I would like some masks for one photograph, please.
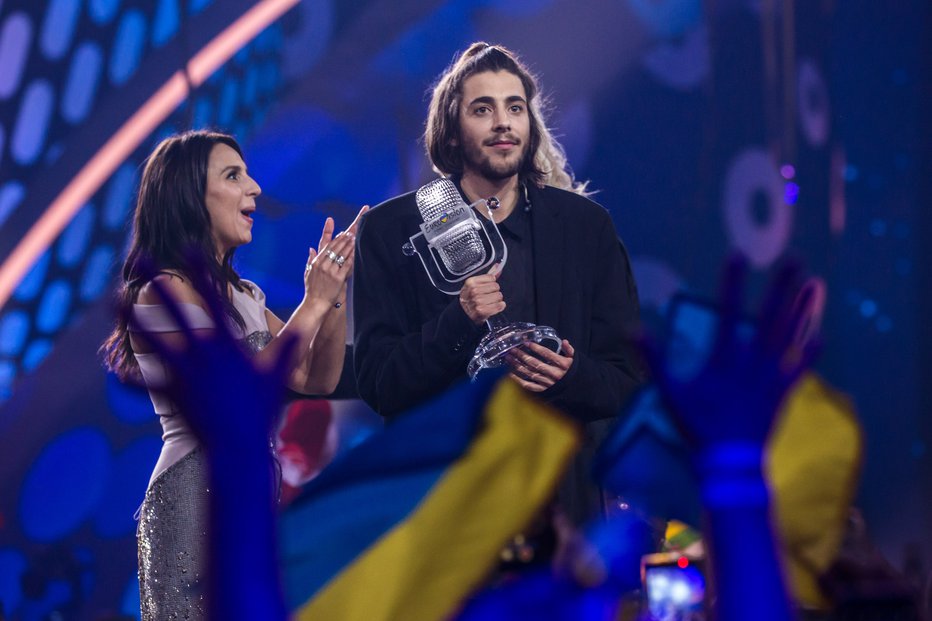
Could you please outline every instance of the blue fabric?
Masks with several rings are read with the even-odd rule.
[[[337,459],[312,481],[283,514],[280,529],[287,606],[292,609],[302,604],[375,542],[411,514],[453,463],[463,455],[478,431],[485,401],[502,373],[484,372],[475,383],[464,382],[425,405],[399,417],[385,428]]]

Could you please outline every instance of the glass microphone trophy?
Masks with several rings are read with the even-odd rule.
[[[423,222],[418,233],[412,236],[402,249],[407,256],[417,254],[433,285],[447,295],[458,295],[466,278],[486,273],[499,262],[504,267],[508,254],[505,243],[492,217],[492,210],[498,207],[498,200],[494,197],[466,205],[453,181],[441,177],[425,185],[416,192],[416,200]],[[504,363],[504,355],[512,349],[528,342],[535,342],[559,354],[562,341],[553,328],[522,322],[509,322],[502,312],[487,318],[489,331],[481,340],[467,368],[468,375],[472,380],[483,369],[497,367]],[[476,211],[484,208],[488,217],[480,217]]]

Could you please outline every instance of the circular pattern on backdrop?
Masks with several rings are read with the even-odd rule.
[[[29,333],[30,324],[31,324],[29,315],[24,310],[12,310],[0,317],[0,355],[8,357],[16,356],[23,348]]]
[[[634,256],[631,260],[631,265],[638,287],[638,292],[641,308],[645,310],[653,310],[663,313],[667,305],[673,296],[684,287],[684,283],[680,275],[664,261],[656,257]]]
[[[160,452],[162,443],[159,437],[154,435],[148,435],[140,438],[130,444],[113,458],[106,486],[94,513],[93,522],[97,534],[106,539],[112,539],[131,534],[135,528],[134,514],[143,500],[148,481]]]
[[[29,539],[41,542],[56,541],[78,527],[96,508],[109,472],[111,458],[109,445],[103,433],[96,428],[82,427],[62,434],[44,447],[25,477],[20,495],[19,514],[22,530]]]
[[[207,6],[211,4],[212,0],[189,0],[189,15],[195,15],[199,13],[204,10]]]
[[[687,91],[699,86],[708,74],[711,64],[708,41],[708,31],[704,24],[687,32],[680,42],[662,42],[645,53],[641,61],[644,68],[661,84],[669,88],[681,91]]]
[[[114,261],[115,252],[111,246],[101,245],[93,250],[87,260],[79,288],[80,299],[85,302],[96,299],[110,282],[110,267]]]
[[[108,406],[112,413],[121,421],[133,424],[150,422],[156,417],[148,393],[143,389],[130,386],[121,382],[114,373],[106,373],[105,386]]]
[[[22,100],[10,141],[10,151],[14,158],[19,164],[26,165],[32,164],[39,156],[44,146],[54,104],[54,91],[52,86],[47,80],[37,79],[28,86]]]
[[[287,35],[282,48],[281,70],[286,80],[299,78],[317,62],[330,43],[334,20],[332,4],[331,0],[320,0],[313,2],[300,2],[292,11],[295,15],[296,28]]]
[[[68,316],[72,294],[72,286],[69,280],[60,279],[53,282],[45,289],[36,312],[36,327],[41,331],[48,334],[55,332],[60,328]]]
[[[136,176],[136,169],[132,163],[125,163],[112,176],[107,189],[102,216],[103,223],[108,229],[115,230],[125,225],[126,219],[132,203],[132,197]]]
[[[120,85],[126,82],[137,69],[142,57],[146,43],[145,31],[147,27],[146,16],[139,10],[130,10],[125,13],[122,18],[115,34],[111,54],[108,74],[111,81],[114,85]]]
[[[46,58],[53,60],[61,58],[69,49],[80,13],[80,2],[76,0],[51,0],[47,5],[39,41],[42,51]]]
[[[72,58],[61,101],[61,115],[67,121],[74,124],[83,121],[87,116],[94,101],[103,65],[103,53],[97,44],[93,42],[84,42],[77,48]]]
[[[793,215],[790,207],[784,202],[784,183],[774,162],[769,154],[761,148],[753,147],[738,154],[731,163],[726,174],[723,201],[725,229],[732,246],[742,252],[756,269],[768,267],[783,253],[789,240],[792,227]],[[762,213],[757,213],[759,207],[763,207]]]
[[[655,35],[667,38],[678,37],[701,22],[702,18],[702,8],[700,0],[626,0],[629,6],[637,16]]]
[[[5,399],[9,398],[12,392],[12,387],[16,374],[16,367],[14,363],[8,360],[0,360],[0,399]]]
[[[41,364],[51,351],[53,343],[49,338],[37,338],[30,343],[23,355],[21,362],[22,368],[27,371],[31,371]]]
[[[88,5],[88,11],[91,18],[96,24],[104,24],[112,20],[119,8],[120,0],[89,0]]]
[[[25,196],[25,189],[22,184],[14,180],[6,183],[0,190],[0,227],[6,219],[19,205]],[[2,130],[0,130],[0,138],[2,138]],[[2,148],[2,140],[0,140],[0,148]]]
[[[0,99],[4,99],[16,92],[20,84],[29,53],[33,32],[32,22],[26,14],[19,12],[9,16],[0,28],[0,64],[4,69],[0,74]]]
[[[89,203],[82,208],[63,231],[57,244],[58,258],[59,263],[65,267],[73,267],[85,256],[93,233],[96,217],[96,209],[94,205]]]
[[[16,301],[24,302],[32,299],[41,291],[51,260],[51,251],[46,249],[46,252],[35,262],[30,270],[20,283],[14,292],[13,297]]]
[[[177,0],[159,0],[154,19],[152,30],[152,42],[155,47],[159,47],[165,44],[175,35],[179,28],[180,22],[179,8]]]
[[[798,111],[801,130],[811,147],[821,147],[825,145],[830,131],[830,102],[828,90],[820,71],[812,59],[804,59],[799,64],[797,82]]]

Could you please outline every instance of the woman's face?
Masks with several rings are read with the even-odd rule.
[[[205,202],[211,221],[211,232],[216,242],[220,257],[229,250],[250,242],[252,237],[253,220],[251,216],[256,208],[255,199],[261,192],[260,186],[247,174],[246,165],[238,153],[226,144],[218,143],[213,148],[209,156]]]

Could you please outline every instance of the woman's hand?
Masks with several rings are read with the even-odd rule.
[[[344,231],[339,234],[323,247],[320,253],[311,247],[304,275],[305,287],[305,298],[312,302],[320,300],[331,306],[340,300],[344,292],[346,280],[351,272],[354,258],[354,236],[350,233]]]
[[[355,235],[361,216],[368,210],[368,206],[363,206],[347,230],[333,236],[335,226],[333,218],[327,217],[317,249],[310,248],[305,274],[305,297],[310,300],[324,300],[330,305],[341,304],[345,301],[347,280],[352,274],[355,250]]]
[[[361,206],[361,208],[356,217],[347,229],[347,232],[351,233],[355,236],[357,232],[359,222],[362,216],[370,209],[368,205]]]

